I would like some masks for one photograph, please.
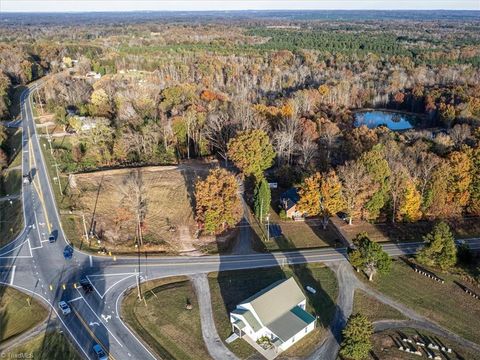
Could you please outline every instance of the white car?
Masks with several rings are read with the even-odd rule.
[[[316,290],[312,287],[310,286],[306,286],[306,290],[313,294],[316,294]]]
[[[67,315],[71,313],[71,309],[69,305],[64,301],[60,301],[58,304],[61,311],[63,315]]]

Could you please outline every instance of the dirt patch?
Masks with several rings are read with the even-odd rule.
[[[109,247],[133,248],[136,241],[136,229],[137,219],[130,180],[134,173],[139,172],[143,183],[142,195],[146,204],[145,220],[142,227],[144,244],[153,250],[182,252],[195,250],[199,242],[195,237],[196,225],[194,220],[193,207],[194,203],[192,197],[193,185],[197,177],[204,177],[209,167],[169,166],[147,167],[139,169],[121,169],[73,175],[76,188],[72,189],[78,196],[77,207],[85,213],[87,228],[92,228],[99,237],[106,242]]]

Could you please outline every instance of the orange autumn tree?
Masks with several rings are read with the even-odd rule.
[[[319,215],[322,217],[322,225],[325,230],[329,220],[329,218],[345,208],[345,202],[342,195],[342,185],[335,172],[332,169],[329,173],[322,175],[318,172],[306,179],[301,186],[299,190],[300,199],[297,205],[299,210],[312,216]]]
[[[198,181],[195,186],[196,212],[197,221],[201,224],[206,232],[210,234],[217,234],[237,224],[241,218],[241,203],[238,194],[238,185],[234,175],[224,169],[212,169],[206,179]]]

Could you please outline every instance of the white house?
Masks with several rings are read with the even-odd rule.
[[[268,337],[268,341],[277,354],[287,349],[297,342],[314,329],[316,318],[306,311],[306,298],[301,289],[293,278],[289,279],[278,281],[237,305],[236,309],[230,313],[230,319],[232,326],[232,331],[241,338],[255,342],[260,339],[263,344]]]

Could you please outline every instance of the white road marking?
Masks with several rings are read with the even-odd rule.
[[[100,326],[100,323],[96,322],[91,322],[90,321],[89,326],[95,326],[93,325]]]
[[[102,314],[101,315],[101,316],[105,321],[106,322],[108,323],[108,320],[111,319],[111,315],[104,316],[106,315]]]
[[[13,285],[14,278],[16,266],[14,265],[12,268],[12,273],[10,281],[10,285]]]
[[[131,336],[137,340],[137,341],[150,356],[155,360],[156,360],[156,358],[145,346],[137,337],[126,325],[121,319],[118,315],[116,316],[125,328],[131,335]],[[117,298],[116,301],[116,306],[115,304],[117,315],[119,313],[118,304],[121,297],[123,297],[123,295],[127,289],[127,288],[123,290]]]
[[[87,301],[81,294],[81,293],[77,287],[77,292],[79,293],[81,298],[83,299],[85,303],[95,316],[102,324],[106,329],[108,332],[122,348],[123,346],[115,336],[102,321],[100,318]]]
[[[133,276],[138,276],[138,273],[119,273],[117,274],[113,274],[93,275],[87,275],[86,277],[92,285],[94,289],[101,299],[103,299],[107,293],[109,291],[120,282]],[[90,277],[95,277],[114,276],[118,276],[121,275],[129,275],[119,280],[109,287],[103,294],[103,295],[99,292],[91,280]]]
[[[89,255],[90,268],[91,267],[93,266],[93,260],[92,255]]]
[[[17,285],[13,285],[13,287],[17,288],[26,292],[29,292],[36,296],[40,297],[42,299],[51,306],[57,317],[62,323],[69,333],[71,337],[76,343],[80,349],[84,354],[86,358],[90,360],[92,358],[90,356],[80,344],[76,338],[67,326],[56,310],[55,306],[53,306],[51,302],[41,295],[37,293],[35,293],[28,289]],[[8,285],[8,284],[1,282],[0,283],[1,284],[3,284]]]
[[[82,299],[81,295],[80,297],[75,298],[68,301],[68,302],[72,302],[77,301],[81,299]]]

